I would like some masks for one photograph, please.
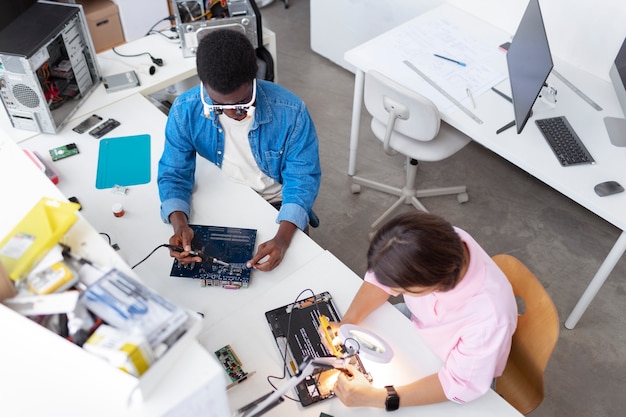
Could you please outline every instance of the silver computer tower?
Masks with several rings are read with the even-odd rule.
[[[84,13],[80,5],[41,1],[32,5],[9,24],[0,33],[0,98],[12,124],[15,128],[55,134],[98,85],[101,78],[92,41],[87,27]]]

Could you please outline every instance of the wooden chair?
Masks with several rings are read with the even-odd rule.
[[[513,336],[511,351],[503,375],[497,378],[495,391],[518,410],[522,414],[526,415],[539,406],[544,397],[544,375],[546,367],[557,341],[559,333],[559,320],[557,311],[549,295],[539,280],[524,264],[514,257],[506,254],[500,254],[493,257],[494,261],[506,275],[511,284],[518,303],[519,312],[517,328]]]

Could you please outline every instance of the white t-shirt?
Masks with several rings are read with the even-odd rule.
[[[255,160],[251,150],[248,138],[248,134],[254,118],[255,106],[249,108],[247,117],[240,121],[231,118],[224,114],[218,116],[220,122],[224,131],[225,136],[224,155],[222,165],[222,171],[235,182],[247,185],[257,192],[270,203],[281,201],[282,197],[282,185],[266,175],[260,170]]]

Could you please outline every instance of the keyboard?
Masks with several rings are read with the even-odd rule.
[[[540,119],[535,121],[541,132],[556,156],[562,166],[568,166],[580,164],[594,164],[594,160],[564,115],[556,117]]]

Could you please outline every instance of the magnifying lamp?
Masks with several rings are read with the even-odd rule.
[[[329,345],[333,346],[333,357],[306,358],[298,368],[297,374],[290,379],[278,389],[263,396],[239,409],[234,413],[233,417],[257,417],[264,414],[284,401],[284,396],[308,376],[326,370],[337,369],[344,370],[350,362],[351,357],[358,353],[359,358],[380,363],[387,363],[393,358],[393,351],[390,345],[374,333],[362,327],[350,324],[340,325],[337,337],[333,332],[327,318],[323,314],[320,318],[320,326]]]
[[[379,363],[388,363],[392,359],[394,352],[390,345],[384,340],[372,332],[362,327],[350,324],[344,324],[339,327],[339,340],[349,352],[357,353],[361,359],[363,359]]]

